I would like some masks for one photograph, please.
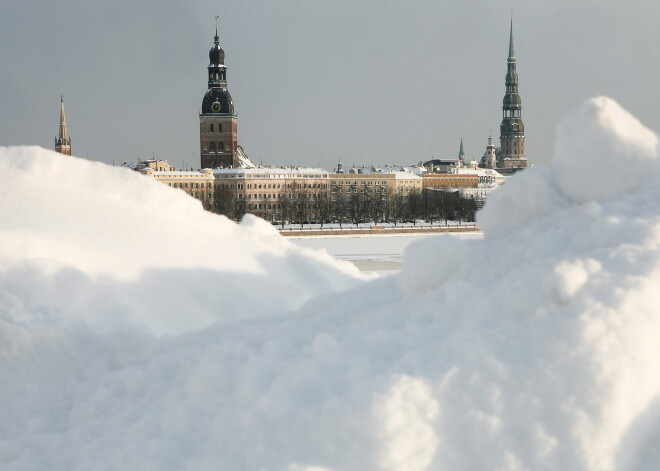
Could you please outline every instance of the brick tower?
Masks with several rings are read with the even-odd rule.
[[[210,63],[208,67],[208,89],[203,99],[200,117],[200,138],[201,168],[221,168],[238,167],[237,116],[234,110],[234,103],[227,89],[226,67],[224,63],[224,52],[219,43],[217,25],[214,40],[214,44],[210,50],[209,55]]]

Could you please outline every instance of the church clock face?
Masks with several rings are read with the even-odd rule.
[[[213,112],[219,112],[221,108],[221,104],[218,102],[214,102],[211,107]]]

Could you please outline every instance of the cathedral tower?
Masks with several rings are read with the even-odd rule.
[[[214,39],[214,44],[210,50],[209,55],[210,63],[208,67],[208,89],[203,99],[200,117],[200,136],[201,168],[238,167],[237,120],[237,116],[234,110],[234,103],[227,89],[226,67],[224,63],[224,52],[219,43],[217,27]]]
[[[500,152],[498,160],[498,167],[503,168],[527,168],[527,160],[525,156],[525,143],[524,126],[521,115],[521,99],[518,93],[518,75],[516,71],[516,61],[514,50],[512,20],[511,21],[509,52],[507,63],[506,86],[506,93],[503,100],[503,119],[500,128]]]
[[[55,137],[55,151],[60,153],[64,155],[71,155],[71,141],[68,135],[66,125],[64,106],[63,101],[63,97],[61,97],[60,123],[59,126],[59,137]]]

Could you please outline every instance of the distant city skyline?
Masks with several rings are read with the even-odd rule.
[[[340,157],[346,168],[355,165],[412,164],[433,158],[456,158],[462,137],[467,158],[480,159],[491,131],[498,142],[508,45],[510,9],[514,9],[516,52],[526,134],[526,153],[531,164],[546,164],[552,154],[555,124],[574,106],[593,95],[609,94],[654,130],[660,128],[657,107],[655,45],[660,38],[653,20],[660,11],[660,5],[642,0],[626,3],[586,0],[577,4],[562,0],[549,4],[539,1],[420,2],[413,5],[384,0],[349,1],[215,2],[204,0],[167,4],[150,0],[139,2],[100,0],[90,4],[76,0],[63,0],[55,4],[32,0],[0,5],[0,55],[5,73],[0,76],[0,145],[35,144],[51,149],[58,130],[61,93],[66,104],[68,129],[74,155],[110,163],[157,157],[178,166],[199,167],[199,113],[206,86],[206,70],[216,15],[220,15],[220,42],[225,51],[228,83],[238,115],[238,140],[253,161],[267,165],[307,165],[333,169]]]

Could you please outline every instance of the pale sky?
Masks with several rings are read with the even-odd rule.
[[[423,0],[404,2],[397,0],[226,0],[222,1],[104,0],[7,0],[0,3],[0,145],[36,144],[51,149],[58,129],[60,93],[64,95],[68,127],[75,155],[115,164],[155,156],[180,166],[199,168],[198,114],[206,87],[206,69],[214,32],[214,15],[220,15],[220,41],[225,51],[229,87],[238,115],[239,142],[255,163],[307,165],[333,169],[340,156],[344,166],[387,163],[410,164],[433,158],[456,158],[462,136],[468,158],[481,157],[491,129],[498,143],[508,43],[510,9],[514,9],[514,33],[528,157],[533,164],[546,164],[552,156],[555,125],[570,109],[589,97],[604,94],[613,97],[653,130],[660,130],[658,107],[660,27],[660,2],[645,0],[620,1],[606,0]]]

